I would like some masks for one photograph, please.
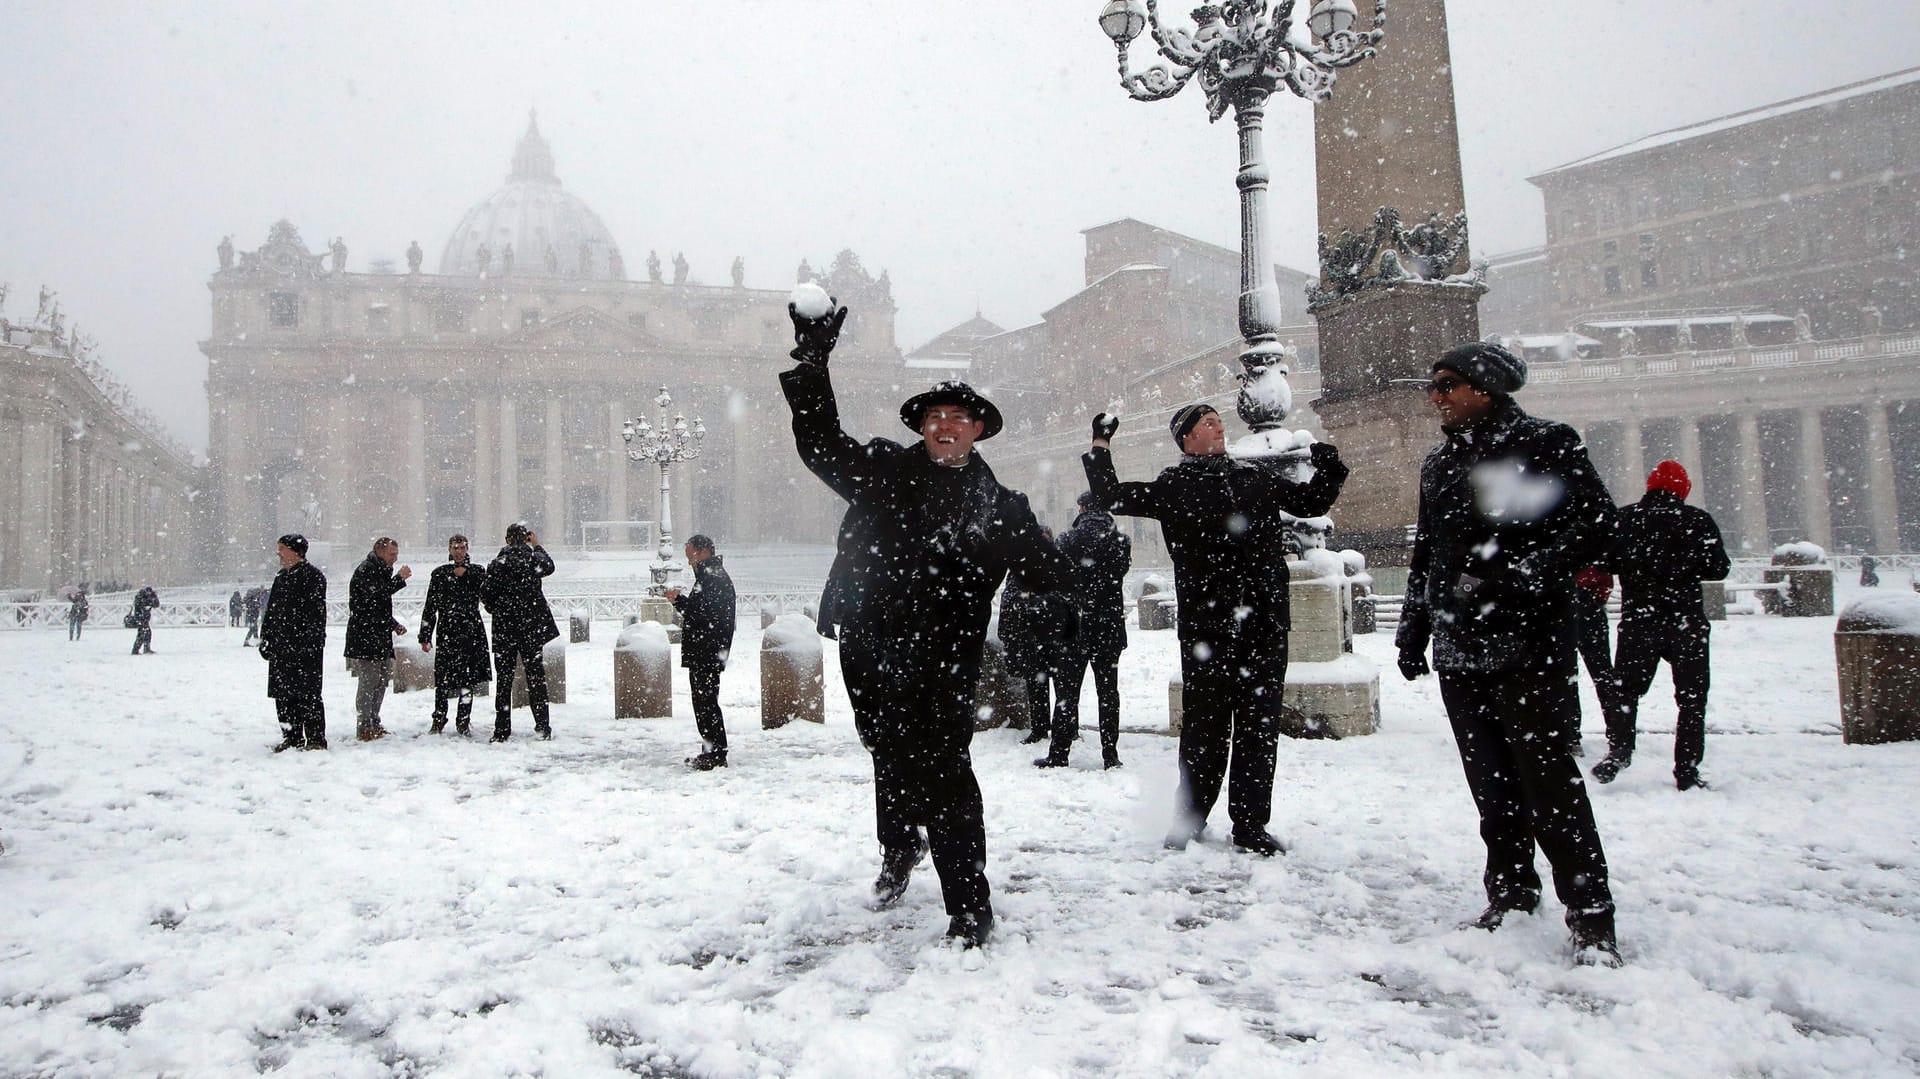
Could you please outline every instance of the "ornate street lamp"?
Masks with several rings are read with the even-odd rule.
[[[657,562],[649,568],[656,585],[665,585],[670,577],[679,567],[672,544],[670,506],[670,468],[675,463],[699,457],[706,430],[702,422],[697,416],[690,430],[683,414],[675,414],[669,424],[668,412],[672,399],[664,384],[654,400],[659,409],[660,421],[657,429],[643,417],[623,421],[622,436],[628,446],[626,453],[631,461],[658,463],[660,472]]]
[[[1386,0],[1376,0],[1371,29],[1355,30],[1358,14],[1353,0],[1316,0],[1301,31],[1292,20],[1297,0],[1231,0],[1194,9],[1195,30],[1164,25],[1154,0],[1108,0],[1099,17],[1099,26],[1117,45],[1120,82],[1134,100],[1157,101],[1172,97],[1197,75],[1206,98],[1209,120],[1216,121],[1231,107],[1238,125],[1240,160],[1237,182],[1241,197],[1241,287],[1237,321],[1244,340],[1238,413],[1257,432],[1277,428],[1292,407],[1285,348],[1277,340],[1281,314],[1266,243],[1266,193],[1269,177],[1262,144],[1263,115],[1269,96],[1282,87],[1313,103],[1328,97],[1338,70],[1372,57],[1384,35]],[[1129,44],[1148,28],[1164,63],[1134,74],[1128,60]]]

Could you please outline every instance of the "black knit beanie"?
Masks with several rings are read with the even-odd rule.
[[[1169,423],[1170,431],[1177,446],[1184,451],[1184,439],[1205,415],[1217,412],[1212,406],[1202,402],[1196,402],[1183,406],[1175,411]]]
[[[1525,361],[1499,345],[1481,340],[1460,345],[1448,351],[1432,365],[1432,371],[1447,369],[1457,372],[1472,386],[1488,393],[1511,394],[1524,386],[1527,376]]]

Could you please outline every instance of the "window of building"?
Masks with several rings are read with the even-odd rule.
[[[385,304],[374,304],[367,309],[366,316],[367,332],[371,334],[385,334],[391,332],[391,308]]]
[[[1643,259],[1640,264],[1640,281],[1642,289],[1655,290],[1659,288],[1659,275],[1657,262],[1652,259]]]
[[[299,299],[296,294],[287,292],[275,292],[268,295],[269,319],[271,325],[280,328],[293,328],[299,325]]]
[[[469,325],[469,317],[465,308],[454,304],[448,304],[437,307],[435,315],[435,330],[441,332],[465,332]]]
[[[538,309],[523,309],[520,314],[520,323],[523,328],[529,328],[539,325],[542,320],[542,312]]]
[[[1619,268],[1610,266],[1604,269],[1604,290],[1608,296],[1618,296],[1622,290],[1622,284]]]
[[[647,315],[643,312],[634,312],[627,315],[627,321],[630,326],[636,329],[643,331],[647,329]]]

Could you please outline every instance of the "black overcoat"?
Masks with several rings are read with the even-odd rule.
[[[463,574],[456,574],[456,564],[448,563],[438,567],[431,573],[427,594],[420,616],[417,638],[423,649],[431,644],[436,689],[443,694],[459,693],[491,680],[491,660],[487,633],[480,611],[486,568],[469,562]]]
[[[1082,512],[1058,543],[1072,565],[1074,580],[1073,599],[1078,615],[1078,631],[1073,650],[1101,662],[1114,662],[1127,645],[1124,579],[1131,566],[1131,540],[1116,529],[1112,515],[1096,509]]]
[[[279,571],[269,592],[261,622],[257,651],[268,663],[268,697],[319,697],[322,690],[322,672],[326,635],[326,578],[322,572],[304,559]]]
[[[1702,630],[1707,626],[1700,581],[1725,579],[1732,567],[1716,522],[1706,510],[1687,505],[1670,491],[1652,489],[1637,503],[1621,507],[1603,565],[1621,578],[1623,620],[1668,622]]]
[[[1615,508],[1576,431],[1563,424],[1530,416],[1508,398],[1483,422],[1447,435],[1423,462],[1417,527],[1396,643],[1400,649],[1423,651],[1431,638],[1435,669],[1469,671],[1571,671],[1575,670],[1574,575],[1584,566],[1599,561],[1615,520]]]
[[[681,662],[682,667],[716,667],[725,669],[736,628],[736,593],[721,556],[715,553],[695,567],[693,586],[675,598],[674,605],[682,617]]]
[[[1095,447],[1081,458],[1092,492],[1113,513],[1158,519],[1174,568],[1179,611],[1178,638],[1187,654],[1198,655],[1193,646],[1235,639],[1258,654],[1284,654],[1290,607],[1283,515],[1314,517],[1325,515],[1339,495],[1348,471],[1337,459],[1314,469],[1311,478],[1298,482],[1284,472],[1220,454],[1207,456],[1185,455],[1151,482],[1119,482],[1109,449]]]
[[[393,635],[398,623],[393,616],[393,594],[407,586],[407,582],[395,574],[391,566],[377,554],[371,552],[353,571],[350,580],[349,611],[344,654],[348,659],[389,660],[393,659]]]
[[[502,548],[487,568],[482,590],[483,601],[493,620],[494,648],[501,650],[511,647],[525,654],[537,654],[545,643],[559,636],[559,631],[543,591],[542,578],[555,573],[555,565],[543,547],[518,542]]]
[[[135,627],[150,627],[151,614],[160,604],[157,592],[150,586],[143,586],[136,594],[133,602],[132,613]]]
[[[1048,593],[1029,590],[1022,573],[1009,572],[1001,593],[999,631],[1009,673],[1021,679],[1057,669],[1072,630],[1071,599],[1066,589]]]

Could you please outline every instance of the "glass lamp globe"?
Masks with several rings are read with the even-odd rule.
[[[1138,37],[1145,29],[1147,18],[1145,7],[1141,0],[1109,0],[1098,18],[1099,25],[1105,34],[1117,44],[1126,44]]]
[[[1308,25],[1311,32],[1317,39],[1325,40],[1333,35],[1349,31],[1357,19],[1357,10],[1352,0],[1317,0],[1309,16]]]

